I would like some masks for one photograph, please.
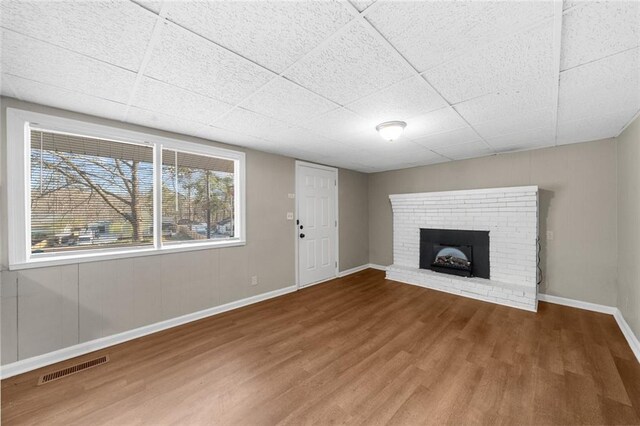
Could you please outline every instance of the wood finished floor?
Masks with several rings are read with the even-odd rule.
[[[640,368],[612,316],[543,303],[535,314],[385,280],[383,272],[368,270],[325,284],[149,336],[53,366],[2,381],[2,424],[162,425],[167,424],[292,425],[315,424],[640,424]],[[39,387],[35,385],[40,374],[108,352],[110,363]]]

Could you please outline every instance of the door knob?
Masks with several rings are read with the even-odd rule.
[[[299,236],[301,237],[299,238],[304,238],[305,236],[304,232],[303,234],[302,232]]]

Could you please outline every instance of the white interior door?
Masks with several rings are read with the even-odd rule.
[[[300,162],[296,165],[297,209],[298,216],[296,226],[298,245],[298,262],[299,286],[302,287],[338,276],[337,275],[337,209],[336,201],[337,187],[337,169]]]

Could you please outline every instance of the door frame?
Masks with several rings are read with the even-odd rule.
[[[295,283],[297,290],[308,287],[337,278],[339,274],[339,232],[340,228],[339,211],[339,177],[338,168],[299,160],[295,160],[295,194],[294,227],[295,253]],[[300,283],[299,264],[299,230],[297,222],[299,220],[298,213],[298,207],[300,190],[298,186],[299,180],[299,168],[302,166],[309,167],[334,172],[336,185],[335,184],[334,202],[336,226],[335,241],[335,269],[333,277],[306,285],[305,287],[301,287]]]

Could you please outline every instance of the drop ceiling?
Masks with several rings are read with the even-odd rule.
[[[341,1],[26,1],[4,0],[0,3],[2,95],[23,100],[365,172],[389,170],[617,136],[640,111],[640,1],[563,1],[496,2],[347,0]],[[404,137],[395,143],[384,142],[373,130],[378,123],[391,120],[407,121]]]

